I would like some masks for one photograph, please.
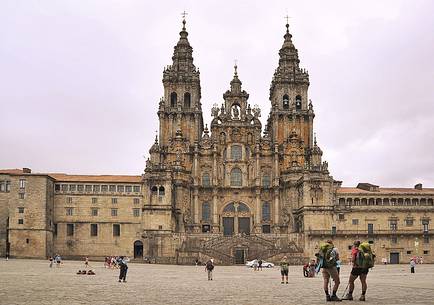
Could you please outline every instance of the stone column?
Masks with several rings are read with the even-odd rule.
[[[193,199],[194,211],[194,223],[197,224],[199,223],[199,209],[198,194],[198,190],[196,186],[194,189]]]
[[[255,203],[256,207],[255,216],[255,231],[256,233],[260,233],[261,214],[261,209],[260,194],[260,190],[258,187],[256,190]]]

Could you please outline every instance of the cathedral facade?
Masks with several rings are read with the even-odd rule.
[[[163,70],[164,95],[158,105],[159,132],[150,150],[143,176],[87,176],[59,174],[35,174],[28,170],[0,170],[0,253],[21,257],[45,257],[56,252],[68,257],[88,257],[99,258],[109,255],[126,255],[153,262],[187,264],[212,257],[223,264],[242,263],[255,257],[277,262],[285,254],[294,263],[302,263],[312,257],[323,239],[333,239],[344,254],[356,239],[370,241],[379,258],[387,258],[391,263],[405,262],[412,256],[423,256],[426,262],[434,262],[431,222],[434,214],[434,189],[417,185],[413,188],[382,188],[369,183],[361,183],[355,188],[345,188],[329,174],[327,162],[322,160],[322,152],[313,133],[314,109],[308,95],[309,75],[299,64],[300,60],[287,25],[277,67],[271,81],[270,94],[271,109],[265,126],[260,123],[261,109],[249,104],[249,94],[243,89],[236,66],[227,91],[223,95],[223,104],[211,107],[211,124],[204,124],[201,100],[200,74],[193,61],[193,50],[189,42],[184,20],[178,43],[174,48],[172,63]]]

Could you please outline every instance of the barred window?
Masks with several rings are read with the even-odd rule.
[[[271,211],[270,204],[271,203],[265,202],[264,202],[262,206],[262,221],[269,221],[271,220],[270,209]]]
[[[67,192],[68,190],[68,185],[66,184],[62,184],[61,186],[62,192]]]
[[[113,236],[120,236],[120,224],[113,224]]]
[[[98,225],[96,224],[91,224],[90,227],[90,235],[93,236],[98,236]]]
[[[231,159],[236,160],[241,160],[242,158],[242,150],[240,145],[232,145],[231,148]]]
[[[84,186],[83,185],[79,185],[78,184],[77,189],[79,192],[83,192],[84,188]]]
[[[117,188],[117,192],[124,192],[124,186],[122,185],[118,185]]]
[[[91,211],[91,215],[94,216],[98,216],[98,209],[96,208],[92,208]]]
[[[210,204],[208,202],[204,202],[202,206],[202,219],[204,222],[208,222],[210,221],[211,211]]]
[[[0,181],[0,192],[5,192],[6,188],[6,182],[4,181]]]
[[[117,204],[117,198],[112,198],[112,204]]]
[[[114,185],[110,185],[109,188],[110,193],[111,192],[115,192],[116,190],[116,186]]]
[[[101,188],[101,192],[107,192],[108,190],[108,185],[102,185]]]
[[[135,217],[139,217],[140,215],[140,209],[138,208],[134,208],[133,211],[133,216]]]
[[[24,213],[24,207],[18,207],[18,213]]]
[[[72,216],[73,214],[73,208],[69,207],[67,208],[66,209],[66,216]]]
[[[130,192],[132,192],[132,186],[125,186],[125,191],[129,193]]]
[[[26,180],[24,179],[20,179],[19,182],[19,188],[25,188]]]
[[[240,169],[239,168],[235,168],[233,169],[232,169],[230,177],[230,185],[233,186],[242,186],[242,173]]]
[[[100,192],[100,185],[93,185],[93,192]]]
[[[111,216],[115,217],[118,216],[118,209],[111,209]]]
[[[6,192],[10,192],[10,181],[6,181]]]
[[[136,192],[140,192],[140,186],[133,186],[133,191]]]
[[[92,192],[92,185],[85,185],[85,191],[88,192]]]
[[[138,198],[134,198],[133,201],[134,204],[139,204],[140,203],[140,199]]]
[[[22,219],[18,219],[18,224],[24,224],[24,220]]]
[[[71,184],[70,186],[69,184],[69,191],[71,192],[75,192],[76,190],[76,185],[75,184]]]
[[[66,200],[67,203],[72,203],[73,199],[72,201],[72,197],[67,197]]]
[[[92,204],[96,204],[98,202],[98,198],[97,197],[93,197],[92,200]]]
[[[67,236],[73,236],[74,234],[74,224],[67,224],[66,229]]]

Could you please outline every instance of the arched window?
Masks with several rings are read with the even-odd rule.
[[[302,108],[302,99],[300,95],[297,95],[296,97],[295,106],[296,110],[301,110]]]
[[[202,206],[202,221],[205,222],[209,222],[211,219],[211,211],[210,204],[208,202],[204,202]]]
[[[233,203],[226,205],[224,209],[223,208],[223,212],[235,212],[235,207]]]
[[[191,106],[191,96],[189,92],[186,92],[184,95],[184,107],[186,108],[190,108]]]
[[[269,188],[270,186],[271,181],[270,176],[268,173],[264,173],[262,177],[262,186],[266,188]]]
[[[159,194],[160,196],[164,196],[165,194],[165,188],[162,186],[160,186],[159,189]]]
[[[266,202],[264,202],[262,206],[262,221],[270,221],[271,219],[270,210],[270,203]]]
[[[237,209],[238,212],[250,212],[250,210],[248,206],[247,205],[243,203],[239,203]]]
[[[286,93],[283,97],[283,109],[289,109],[289,97]]]
[[[173,108],[177,106],[177,96],[176,92],[172,92],[170,96],[170,106]]]
[[[207,187],[211,186],[210,185],[210,176],[208,172],[204,172],[206,173],[203,173],[202,178],[202,186]]]
[[[230,177],[230,185],[233,186],[242,186],[242,173],[240,169],[239,168],[235,168],[233,169],[232,169]]]
[[[153,186],[151,189],[152,196],[153,195],[157,195],[158,194],[158,190],[157,186]]]
[[[231,148],[231,159],[236,160],[241,160],[242,158],[242,150],[240,145],[232,145]]]

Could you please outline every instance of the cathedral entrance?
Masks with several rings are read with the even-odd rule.
[[[235,249],[234,258],[235,256],[235,264],[244,264],[245,262],[245,250],[243,249]]]
[[[251,215],[250,208],[246,204],[239,202],[233,202],[235,203],[230,203],[225,206],[223,210],[222,217],[223,232],[224,236],[230,236],[236,234],[242,234],[249,235],[251,226]]]
[[[134,242],[134,258],[143,258],[143,243],[140,241],[138,240]]]

